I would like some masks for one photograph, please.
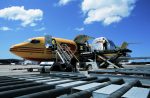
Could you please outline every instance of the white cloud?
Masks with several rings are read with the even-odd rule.
[[[22,28],[18,27],[14,30],[22,30]]]
[[[84,28],[82,27],[80,28],[75,28],[76,31],[84,31]]]
[[[45,27],[41,27],[41,28],[34,30],[37,31],[42,31],[46,29]]]
[[[59,0],[58,4],[59,6],[63,6],[66,5],[72,1],[74,0]]]
[[[11,28],[4,26],[2,27],[0,27],[0,30],[3,31],[8,31],[13,30]]]
[[[29,25],[30,26],[34,26],[36,25],[36,21],[38,21],[42,20],[43,14],[42,10],[38,9],[27,9],[29,10],[24,9],[24,6],[14,6],[6,8],[0,10],[0,18],[4,18],[5,19],[19,21],[17,20],[21,21],[21,25],[24,26],[24,27]]]
[[[82,4],[81,5],[82,12],[86,15],[87,15],[86,19],[84,20],[84,24],[89,24],[95,22],[101,22],[105,25],[109,25],[113,23],[121,21],[123,18],[127,17],[132,13],[130,12],[134,9],[136,1],[137,0],[83,0]]]

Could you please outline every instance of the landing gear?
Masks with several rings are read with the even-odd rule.
[[[58,71],[71,72],[73,71],[73,69],[70,65],[58,63],[54,63],[51,68],[50,71]]]

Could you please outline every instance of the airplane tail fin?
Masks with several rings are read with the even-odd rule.
[[[127,48],[129,44],[127,42],[123,42],[120,48],[123,49],[127,49]]]

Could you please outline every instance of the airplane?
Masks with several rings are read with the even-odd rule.
[[[46,48],[45,45],[45,38],[43,37],[36,37],[34,38],[28,39],[28,40],[19,44],[14,45],[10,48],[10,52],[11,52],[16,55],[25,59],[35,61],[40,61],[38,62],[45,61],[49,61],[54,60],[55,56],[52,49],[50,48]],[[76,43],[72,40],[65,39],[61,38],[51,38],[55,41],[56,41],[61,44],[67,44],[70,48],[73,53],[75,52],[77,47]]]
[[[126,56],[127,54],[127,52],[131,52],[131,50],[127,49],[127,44],[125,41],[119,49],[113,42],[113,41],[107,39],[107,38],[104,37],[96,38],[93,42],[91,46],[88,42],[89,39],[93,39],[94,38],[86,35],[77,35],[74,40],[70,40],[66,39],[53,37],[49,36],[41,37],[37,37],[29,39],[25,42],[23,42],[19,44],[14,45],[10,48],[10,52],[11,52],[16,55],[25,59],[35,61],[41,62],[44,61],[56,61],[57,55],[56,57],[56,52],[54,48],[57,48],[57,46],[62,45],[60,46],[66,45],[68,45],[67,46],[73,55],[75,55],[78,60],[83,61],[83,59],[89,60],[90,59],[88,54],[88,57],[84,58],[81,58],[83,57],[79,54],[85,55],[81,53],[90,53],[92,54],[91,58],[94,58],[93,52],[95,52],[98,54],[99,58],[96,60],[100,62],[100,63],[104,62],[106,63],[102,66],[106,68],[110,62],[117,64],[121,60],[117,61],[119,57]],[[102,41],[100,40],[104,39],[108,42],[107,43],[108,50],[104,50],[102,47],[104,46],[98,41]],[[47,43],[49,44],[47,48]],[[94,45],[96,45],[96,49],[95,47]],[[118,66],[120,67],[119,64]],[[115,67],[117,67],[116,65]],[[115,61],[117,62],[114,62]],[[107,66],[106,65],[107,63]]]

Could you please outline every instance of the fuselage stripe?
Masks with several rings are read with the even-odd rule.
[[[44,48],[37,48],[25,47],[21,47],[19,48],[14,48],[10,49],[10,51],[19,52],[24,52],[37,53],[44,53],[45,48],[44,50]],[[51,53],[52,51],[50,49],[46,49],[46,54],[47,53]]]

